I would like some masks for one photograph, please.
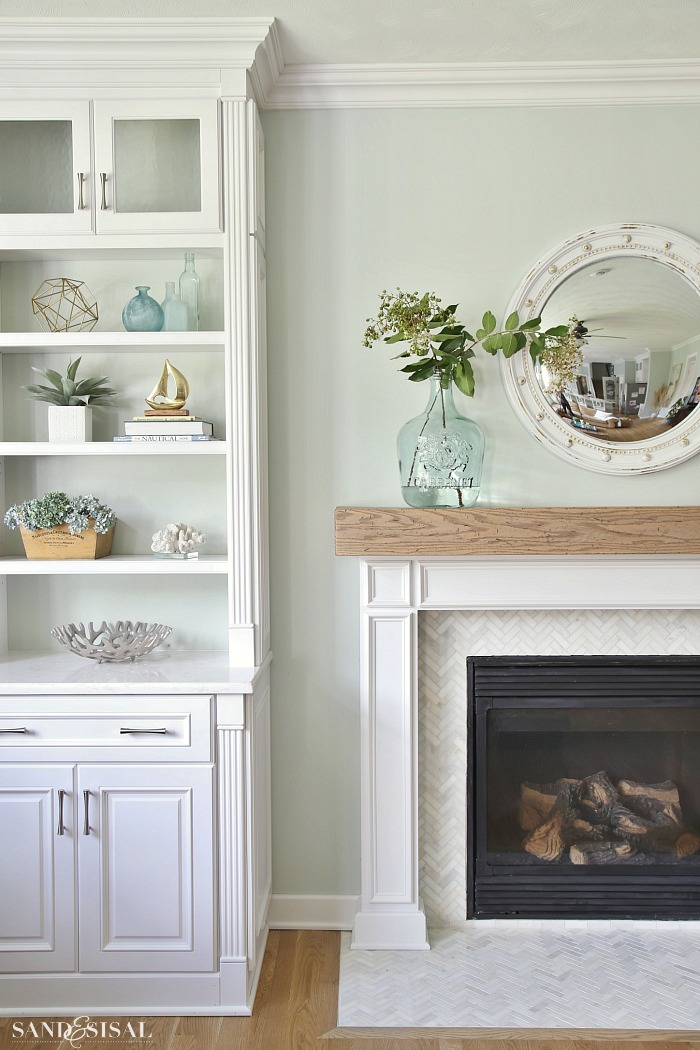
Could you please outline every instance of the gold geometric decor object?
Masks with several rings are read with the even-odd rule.
[[[32,298],[32,309],[42,329],[47,332],[90,331],[95,327],[98,319],[98,310],[95,298],[83,282],[63,277],[44,280]]]

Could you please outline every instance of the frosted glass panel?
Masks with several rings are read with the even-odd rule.
[[[68,120],[14,120],[0,122],[0,214],[15,214],[72,213],[74,209],[74,187],[72,122]]]
[[[200,133],[199,119],[118,119],[114,121],[115,212],[195,212],[201,210]]]

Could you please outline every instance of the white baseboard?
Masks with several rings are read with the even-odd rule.
[[[288,895],[272,894],[268,922],[271,929],[321,929],[348,930],[352,929],[354,918],[359,906],[359,896]]]

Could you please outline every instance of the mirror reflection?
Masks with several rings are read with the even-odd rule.
[[[645,258],[608,256],[577,271],[555,288],[541,312],[543,329],[566,324],[574,336],[560,365],[550,359],[537,363],[537,380],[553,408],[573,429],[605,441],[618,442],[643,441],[662,436],[693,413],[700,402],[700,296],[694,286],[674,267]]]

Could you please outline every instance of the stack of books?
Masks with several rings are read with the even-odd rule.
[[[147,409],[143,416],[136,416],[124,423],[124,435],[114,436],[113,441],[151,442],[180,441],[208,441],[215,440],[213,433],[213,425],[200,417],[191,414],[184,409]]]

